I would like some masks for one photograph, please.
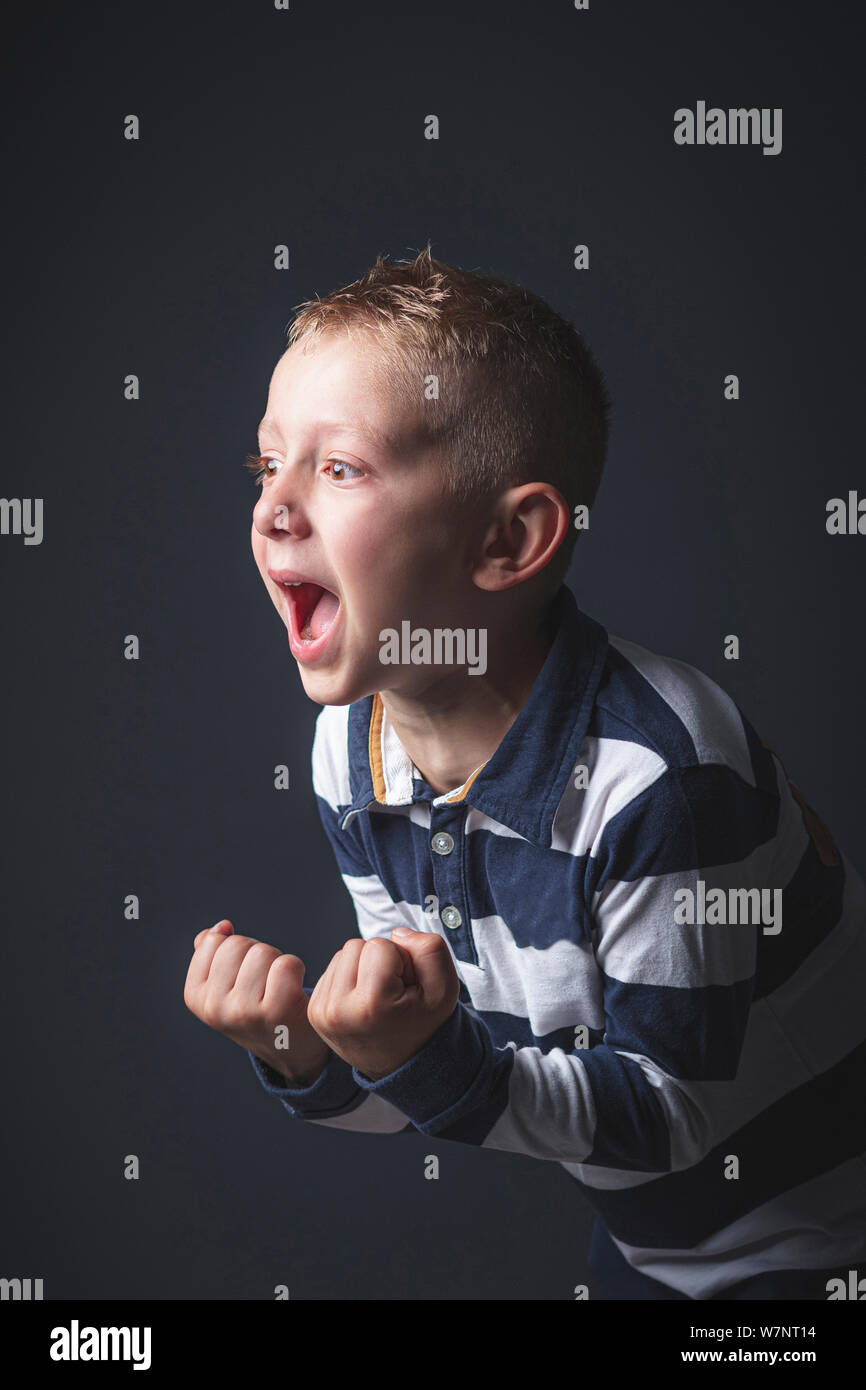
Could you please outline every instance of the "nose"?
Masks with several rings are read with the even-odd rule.
[[[262,536],[268,538],[288,534],[298,537],[308,534],[310,528],[302,504],[299,486],[289,477],[289,470],[285,465],[268,485],[263,487],[253,511],[254,526]]]

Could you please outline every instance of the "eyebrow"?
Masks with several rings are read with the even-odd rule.
[[[325,421],[321,423],[321,429],[342,430],[361,436],[366,437],[384,452],[396,452],[397,444],[396,440],[365,421],[359,424],[339,421]],[[279,423],[274,418],[264,417],[259,424],[257,434],[269,432],[282,439],[282,433]]]

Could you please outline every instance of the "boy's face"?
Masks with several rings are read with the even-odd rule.
[[[416,425],[390,392],[379,390],[368,362],[376,347],[363,332],[357,337],[325,336],[304,353],[297,344],[283,355],[273,372],[259,446],[266,471],[253,513],[252,544],[255,561],[274,604],[287,626],[290,646],[308,696],[319,704],[349,704],[384,688],[419,696],[443,671],[434,667],[382,665],[380,632],[409,620],[413,628],[470,626],[469,610],[477,593],[471,581],[471,553],[479,512],[444,501],[441,464],[418,446]],[[299,587],[284,588],[281,577],[311,581]],[[424,404],[419,380],[419,409]]]

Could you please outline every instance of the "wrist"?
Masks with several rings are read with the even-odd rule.
[[[291,1068],[282,1059],[278,1060],[270,1057],[259,1058],[285,1079],[290,1086],[299,1089],[310,1087],[320,1076],[326,1067],[330,1051],[327,1056],[319,1063],[305,1068]]]

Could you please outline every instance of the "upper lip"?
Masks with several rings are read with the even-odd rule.
[[[267,572],[269,576],[274,582],[281,583],[296,583],[298,582],[314,584],[323,589],[330,587],[323,584],[319,580],[313,579],[301,573],[286,569],[277,570],[268,568]],[[329,589],[329,592],[337,592]]]

